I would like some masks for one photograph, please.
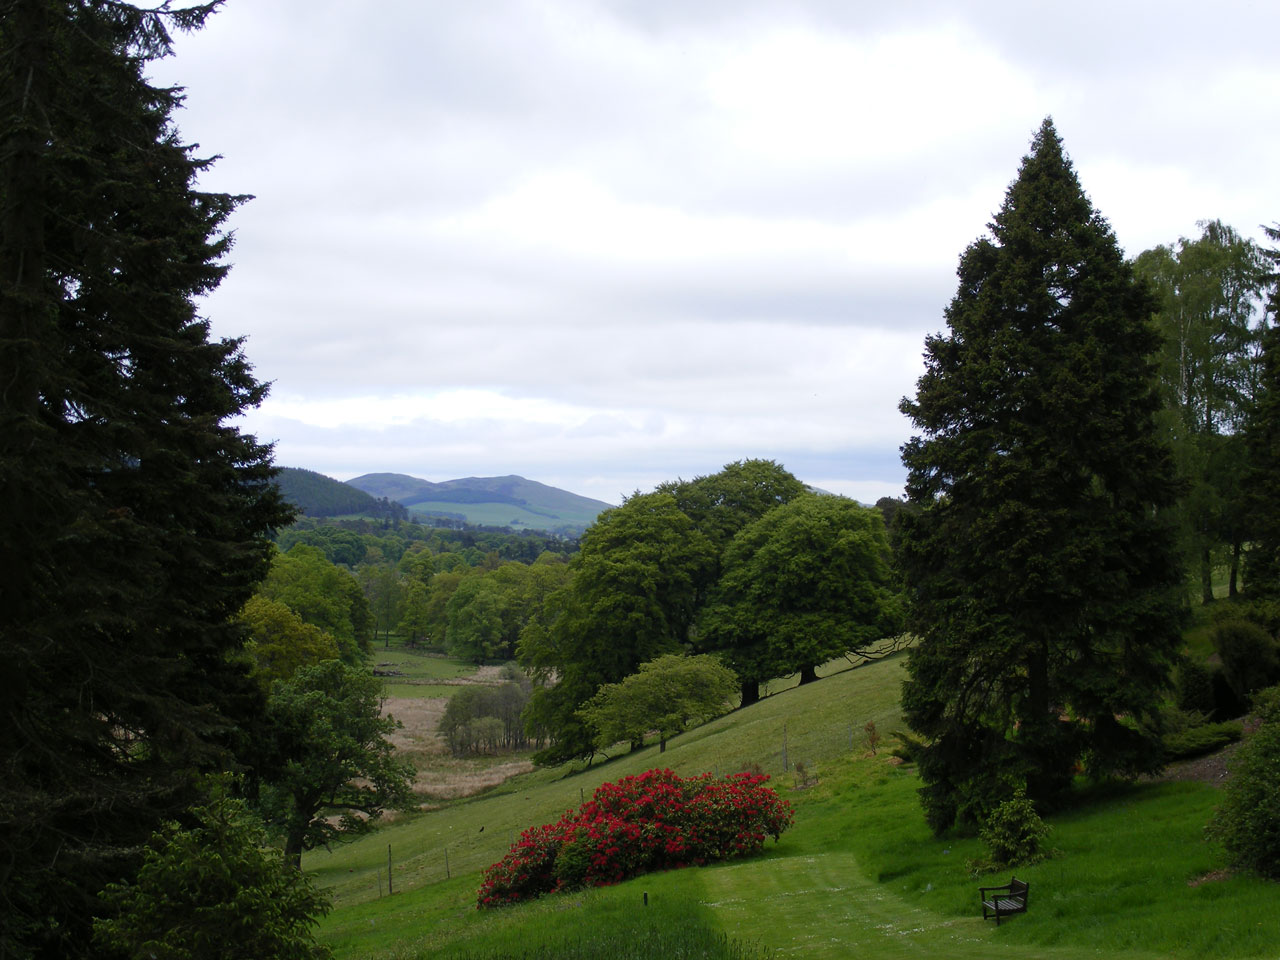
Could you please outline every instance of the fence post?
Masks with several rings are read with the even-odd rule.
[[[388,895],[393,894],[392,881],[392,855],[391,844],[388,842],[387,851],[387,885]]]
[[[451,877],[448,858],[447,845],[444,848],[444,859],[446,871],[446,878],[450,879]]]
[[[782,753],[783,771],[786,772],[789,770],[787,746],[787,723],[784,722],[783,740],[782,747]]]

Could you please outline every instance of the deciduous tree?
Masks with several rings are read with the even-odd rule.
[[[902,704],[909,724],[932,742],[919,757],[926,817],[936,829],[981,816],[1024,784],[1035,801],[1053,797],[1067,786],[1078,761],[1094,774],[1131,774],[1155,768],[1160,760],[1154,721],[1180,641],[1178,591],[1181,572],[1167,515],[1178,494],[1171,455],[1156,433],[1155,353],[1160,342],[1149,322],[1154,303],[1123,258],[1108,224],[1086,198],[1050,119],[1045,121],[989,230],[960,257],[958,290],[946,312],[949,332],[926,338],[925,372],[902,408],[920,432],[903,447],[908,496],[919,512],[903,511],[900,561],[910,595],[910,627],[920,640],[911,653]]]
[[[686,645],[697,608],[699,572],[714,560],[714,549],[668,492],[631,495],[621,506],[604,512],[583,535],[580,552],[572,559],[570,583],[548,597],[543,619],[522,633],[519,659],[542,685],[536,690],[528,712],[531,728],[548,730],[554,742],[538,756],[545,761],[557,761],[593,753],[593,737],[576,713],[601,684],[620,681],[642,663]]]
[[[285,858],[299,867],[302,851],[368,830],[384,810],[402,807],[411,801],[412,766],[396,759],[386,735],[400,726],[396,719],[381,716],[381,682],[369,672],[334,659],[300,669],[292,678],[274,684],[268,706],[274,761],[263,773],[258,795],[265,818],[283,834]]]
[[[619,741],[640,742],[649,730],[658,730],[661,753],[669,738],[683,731],[692,723],[701,722],[727,712],[737,686],[737,676],[711,655],[687,656],[668,654],[639,666],[638,671],[619,682],[602,686],[579,712],[595,734],[595,746],[602,750]]]
[[[799,672],[804,682],[816,679],[816,665],[847,654],[871,658],[892,651],[901,629],[902,607],[881,512],[845,498],[822,494],[804,494],[768,512],[739,531],[725,550],[722,575],[700,622],[699,646],[719,651],[742,680],[742,705],[758,700],[758,683],[776,676]]]

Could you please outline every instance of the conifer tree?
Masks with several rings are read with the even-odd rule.
[[[193,303],[221,281],[231,240],[224,221],[244,198],[198,191],[194,179],[209,164],[181,142],[171,119],[182,93],[147,83],[144,66],[170,51],[170,30],[198,28],[218,3],[173,10],[167,2],[147,11],[117,0],[10,0],[0,5],[0,470],[2,576],[0,590],[0,956],[87,956],[96,890],[131,874],[147,836],[194,801],[195,770],[217,765],[236,736],[236,723],[261,709],[261,694],[230,656],[242,643],[242,628],[231,621],[267,568],[270,530],[291,517],[274,486],[270,450],[227,423],[264,396],[236,340],[215,339]]]
[[[909,626],[921,639],[911,655],[903,702],[908,723],[931,742],[920,758],[926,819],[939,831],[957,820],[974,822],[1021,787],[1036,801],[1061,793],[1079,762],[1095,775],[1127,775],[1154,768],[1160,759],[1152,724],[1179,642],[1178,587],[1181,575],[1165,513],[1178,494],[1170,452],[1156,435],[1152,298],[1120,254],[1113,233],[1083,191],[1051,120],[1046,118],[989,228],[960,258],[958,291],[945,313],[949,332],[927,337],[924,374],[902,408],[920,432],[902,448],[912,511],[903,511],[899,557],[911,606]]]
[[[1269,322],[1264,321],[1259,382],[1253,405],[1248,412],[1245,429],[1248,458],[1246,493],[1253,540],[1246,558],[1246,592],[1250,597],[1280,598],[1280,249],[1269,249],[1265,253],[1273,268],[1269,278],[1271,286],[1267,310]],[[1263,228],[1270,241],[1280,241],[1280,225]]]

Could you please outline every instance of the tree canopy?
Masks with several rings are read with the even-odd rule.
[[[648,731],[658,730],[661,750],[665,750],[666,741],[692,724],[712,718],[726,712],[737,685],[737,676],[712,655],[687,656],[668,654],[640,665],[637,672],[616,683],[603,685],[578,712],[595,734],[595,747],[602,750],[620,741],[641,742]]]
[[[237,718],[260,711],[260,696],[233,654],[241,645],[241,627],[232,621],[265,571],[271,551],[268,535],[292,516],[275,488],[269,448],[232,425],[236,416],[264,398],[236,339],[215,339],[194,304],[222,281],[231,244],[225,221],[245,197],[199,191],[194,180],[211,163],[183,143],[171,120],[182,92],[149,84],[147,63],[170,52],[170,30],[198,28],[217,4],[145,11],[125,2],[22,0],[7,4],[0,25],[0,367],[0,485],[6,505],[0,516],[6,575],[0,579],[0,636],[5,662],[0,692],[0,955],[89,956],[88,902],[105,881],[128,874],[149,834],[192,801],[193,769],[217,764]]]
[[[902,408],[920,432],[903,447],[908,497],[917,510],[902,512],[900,555],[910,603],[910,628],[921,640],[911,653],[902,704],[910,726],[932,741],[919,758],[926,816],[936,829],[979,817],[1023,783],[1034,800],[1053,797],[1067,785],[1078,761],[1096,775],[1137,773],[1159,764],[1158,740],[1150,730],[1180,641],[1178,592],[1181,575],[1167,514],[1178,493],[1170,452],[1156,434],[1155,352],[1160,340],[1148,321],[1154,306],[1145,285],[1136,281],[1107,224],[1085,196],[1052,122],[1046,119],[991,225],[991,236],[975,241],[960,258],[958,291],[945,313],[949,331],[926,339],[925,372]]]
[[[771,677],[799,672],[803,682],[816,679],[815,666],[848,653],[871,657],[894,649],[880,643],[901,633],[902,609],[881,512],[845,498],[822,494],[803,494],[768,512],[739,531],[724,550],[723,573],[700,622],[699,648],[718,651],[742,679],[742,704],[758,700],[758,683]]]

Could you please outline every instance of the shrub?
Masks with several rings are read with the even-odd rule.
[[[1215,751],[1228,744],[1238,741],[1242,735],[1242,725],[1238,720],[1215,723],[1204,723],[1196,725],[1189,725],[1180,730],[1171,730],[1165,734],[1162,741],[1166,760],[1185,759],[1204,755]]]
[[[332,956],[328,948],[315,942],[311,928],[329,908],[327,896],[269,845],[265,830],[238,799],[223,795],[189,812],[195,825],[186,829],[173,822],[152,837],[134,883],[110,883],[100,895],[106,916],[94,920],[94,939],[112,955],[177,960],[210,957],[271,957],[283,960],[321,960]]]
[[[1050,830],[1038,815],[1033,803],[1019,790],[1015,795],[997,806],[980,830],[980,837],[987,846],[991,864],[995,866],[1019,865],[1033,863],[1043,858],[1042,845]]]
[[[1218,624],[1213,631],[1213,644],[1221,659],[1224,675],[1231,688],[1238,697],[1245,698],[1254,691],[1270,685],[1280,678],[1280,647],[1266,630],[1254,623],[1243,620],[1232,620]]]
[[[1185,711],[1192,711],[1208,714],[1213,713],[1215,707],[1212,678],[1209,669],[1203,664],[1193,660],[1184,660],[1179,666],[1176,679],[1176,702],[1179,709]]]
[[[556,822],[525,831],[506,856],[486,870],[478,896],[479,907],[492,907],[575,887],[611,884],[645,872],[745,856],[759,851],[770,834],[776,840],[794,819],[791,807],[764,784],[768,776],[740,772],[717,780],[707,774],[685,780],[669,770],[652,770],[599,786],[591,799]]]
[[[1232,764],[1232,776],[1226,786],[1224,800],[1207,829],[1209,836],[1221,843],[1233,865],[1273,879],[1280,879],[1280,718],[1263,723],[1253,735],[1246,740],[1237,753]]]

